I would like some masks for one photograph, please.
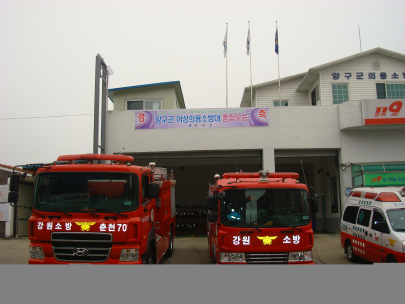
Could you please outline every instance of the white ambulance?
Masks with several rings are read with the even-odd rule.
[[[380,187],[372,188],[368,187],[356,188],[352,191],[347,205],[344,210],[341,222],[341,244],[344,249],[349,261],[353,262],[359,257],[373,263],[385,263],[405,262],[405,186],[401,187]]]

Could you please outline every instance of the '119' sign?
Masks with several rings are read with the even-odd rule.
[[[364,125],[375,125],[398,124],[405,124],[405,109],[403,106],[405,99],[397,100],[384,100],[381,99],[377,100],[363,100],[363,109]]]
[[[382,116],[386,116],[387,112],[388,109],[390,113],[391,111],[391,116],[398,116],[399,113],[403,105],[404,104],[400,101],[395,101],[397,102],[393,102],[389,107],[376,107],[376,111],[374,116],[377,117]]]

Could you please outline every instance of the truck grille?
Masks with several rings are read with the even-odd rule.
[[[113,243],[112,244],[113,239],[112,234],[106,233],[88,233],[72,232],[70,233],[52,233],[51,237],[53,252],[55,259],[60,261],[75,262],[102,262],[107,260]]]
[[[288,258],[289,254],[287,253],[245,253],[246,260],[247,264],[284,264],[288,263]]]

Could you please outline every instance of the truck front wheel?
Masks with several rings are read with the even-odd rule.
[[[146,253],[145,260],[144,259],[143,264],[155,264],[154,256],[152,247],[153,246],[149,245]]]
[[[213,260],[213,264],[217,264],[216,255],[215,245],[213,243],[212,248]]]
[[[170,232],[169,247],[166,252],[165,256],[167,257],[171,257],[173,253],[174,249],[174,244],[173,229],[173,225],[171,225],[170,228]]]

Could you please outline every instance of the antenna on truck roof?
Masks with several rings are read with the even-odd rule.
[[[303,173],[304,179],[305,181],[306,186],[307,184],[305,174],[303,165],[302,160],[303,159],[300,159]]]

